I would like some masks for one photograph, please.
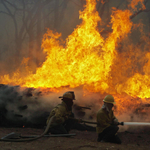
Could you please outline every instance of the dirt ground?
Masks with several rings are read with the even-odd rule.
[[[83,131],[72,130],[70,133],[76,133],[76,135],[71,137],[43,137],[39,139],[33,141],[19,142],[4,142],[0,141],[0,150],[51,150],[49,149],[56,150],[94,150],[98,149],[103,150],[149,150],[150,148],[150,129],[140,130],[133,131],[127,131],[119,132],[118,135],[121,139],[122,140],[122,144],[121,145],[110,143],[103,143],[97,142],[97,135],[95,132]],[[0,136],[1,138],[12,132],[19,133],[24,136],[27,135],[38,135],[42,134],[44,130],[43,129],[27,128],[2,128],[1,126],[0,131]]]

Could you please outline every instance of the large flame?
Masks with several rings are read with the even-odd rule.
[[[125,58],[125,53],[118,54],[117,49],[122,40],[125,40],[133,27],[133,22],[131,22],[130,17],[136,9],[136,5],[141,4],[141,9],[145,9],[143,4],[144,0],[132,0],[129,6],[130,9],[120,10],[113,8],[110,23],[112,27],[112,32],[105,38],[101,35],[97,24],[101,24],[101,19],[96,9],[96,0],[86,0],[86,5],[84,6],[84,10],[79,12],[80,19],[82,19],[82,23],[76,27],[71,35],[69,35],[65,42],[61,38],[61,34],[57,33],[53,33],[53,31],[49,30],[45,34],[43,38],[42,45],[43,50],[47,53],[46,59],[43,63],[41,67],[37,68],[36,73],[31,73],[27,67],[26,69],[27,73],[24,77],[20,75],[19,69],[13,76],[5,75],[1,77],[1,83],[14,85],[18,84],[22,86],[28,87],[41,88],[51,88],[51,89],[63,87],[68,86],[72,88],[77,87],[82,85],[84,89],[85,89],[91,92],[109,93],[115,96],[116,101],[122,101],[122,106],[127,99],[119,99],[121,98],[115,95],[120,94],[128,95],[133,97],[148,98],[150,97],[150,92],[149,85],[150,87],[149,74],[150,74],[149,69],[150,62],[148,61],[143,68],[145,74],[142,74],[135,72],[127,76],[127,70],[132,64],[132,58],[128,57],[129,55],[133,56],[132,51],[132,45],[127,45],[131,50],[127,53]],[[145,57],[149,60],[150,55],[148,52]],[[144,101],[146,99],[141,99]],[[137,102],[140,103],[141,101]]]

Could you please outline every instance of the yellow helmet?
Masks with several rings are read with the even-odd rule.
[[[114,102],[114,97],[112,95],[108,95],[104,98],[103,102],[114,104],[116,104],[115,100]]]
[[[59,98],[65,98],[73,100],[75,100],[75,96],[73,91],[67,91],[69,92],[65,92],[62,97],[61,95]]]

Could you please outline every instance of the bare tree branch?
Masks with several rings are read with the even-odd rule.
[[[101,10],[100,11],[100,17],[102,17],[104,12],[105,8],[107,2],[105,2],[102,6]]]
[[[14,5],[13,4],[6,0],[4,1],[6,2],[15,9],[17,10],[18,8]]]
[[[71,0],[70,1],[79,7],[83,7],[75,2],[76,1]]]
[[[150,9],[147,9],[142,12],[150,12]]]
[[[149,9],[142,9],[140,10],[131,16],[130,15],[130,19],[132,19],[136,16],[142,12],[149,12],[150,10]],[[146,8],[146,3],[149,1],[147,0],[144,2],[145,8]]]
[[[130,15],[130,19],[132,19],[136,16],[142,12],[144,11],[142,10],[141,10],[137,12],[131,16]]]
[[[121,0],[121,1],[117,7],[116,6],[117,10],[122,4],[125,0]]]
[[[144,5],[147,5],[145,4],[149,1],[147,0],[145,0]]]
[[[0,11],[0,13],[7,14],[5,15],[11,16],[9,13],[2,11]]]
[[[4,0],[1,0],[1,1],[3,5],[6,9],[10,15],[11,16],[13,16],[12,12],[10,10],[5,3]]]
[[[99,10],[102,4],[100,0],[99,2],[96,3],[98,3],[97,6],[97,10]]]

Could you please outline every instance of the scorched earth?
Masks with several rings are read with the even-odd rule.
[[[110,143],[101,143],[97,142],[97,135],[95,132],[83,131],[72,130],[71,133],[76,133],[76,136],[68,137],[43,137],[37,140],[25,142],[0,142],[0,149],[3,150],[54,150],[94,150],[98,149],[103,150],[149,150],[150,144],[150,128],[148,127],[135,127],[133,128],[129,128],[125,131],[120,131],[118,134],[121,139],[122,139],[122,143],[121,145]],[[1,127],[0,130],[0,137],[3,137],[12,132],[19,133],[21,133],[21,135],[39,135],[43,133],[43,129],[29,128],[5,128]]]

